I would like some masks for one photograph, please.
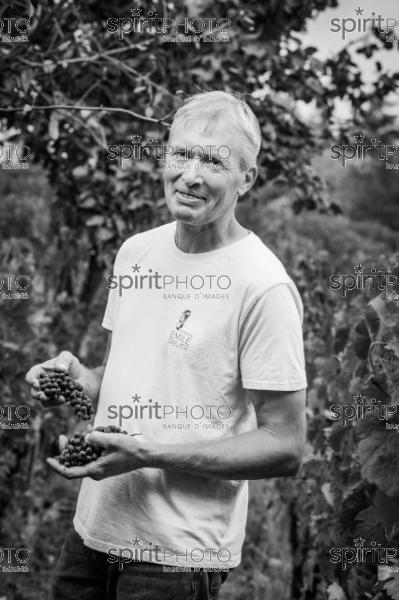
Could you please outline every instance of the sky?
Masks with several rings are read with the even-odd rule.
[[[349,43],[361,39],[365,34],[363,29],[369,27],[371,23],[363,22],[366,19],[382,17],[381,22],[384,28],[389,20],[390,25],[396,26],[395,37],[399,41],[399,0],[348,0],[340,0],[338,8],[322,11],[316,18],[308,21],[307,31],[302,37],[305,44],[309,46],[314,45],[318,50],[317,56],[323,59],[333,56]],[[372,59],[368,60],[362,55],[354,54],[357,63],[361,66],[364,80],[370,83],[375,77],[375,69],[374,65],[376,60],[380,61],[384,69],[391,73],[399,70],[399,47],[390,51],[385,49],[375,53]],[[337,103],[337,112],[343,119],[349,115],[348,107],[343,103]],[[304,117],[310,117],[313,111],[312,105],[304,105],[301,110]],[[388,98],[397,104],[393,109],[399,114],[399,95]],[[354,28],[353,32],[348,30]]]

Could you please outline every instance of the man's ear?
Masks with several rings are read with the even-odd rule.
[[[241,183],[238,189],[238,196],[242,196],[248,191],[252,188],[256,180],[258,174],[258,170],[257,166],[252,166],[245,172]]]

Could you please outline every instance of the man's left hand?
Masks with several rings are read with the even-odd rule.
[[[131,436],[115,433],[106,433],[94,431],[85,436],[85,441],[96,447],[96,449],[102,450],[103,454],[96,460],[83,466],[67,467],[61,464],[54,458],[48,458],[47,462],[52,469],[67,479],[74,479],[78,478],[89,477],[95,480],[99,480],[129,472],[142,467],[146,466],[144,457],[146,453],[144,445],[136,440],[135,436],[141,434],[135,434]],[[60,436],[60,451],[65,447],[66,440],[65,436]]]

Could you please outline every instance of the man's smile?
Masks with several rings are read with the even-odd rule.
[[[183,201],[188,201],[186,202],[191,203],[194,201],[202,200],[206,200],[206,198],[198,193],[179,188],[175,191]]]

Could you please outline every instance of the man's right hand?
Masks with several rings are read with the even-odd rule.
[[[64,403],[61,401],[49,401],[44,392],[40,390],[39,375],[42,373],[46,373],[46,370],[54,370],[63,371],[69,374],[76,382],[81,383],[84,388],[84,381],[80,380],[86,370],[80,362],[78,358],[68,351],[62,351],[57,357],[33,366],[26,375],[25,380],[31,387],[30,393],[33,398],[39,400],[44,407],[55,406]]]

